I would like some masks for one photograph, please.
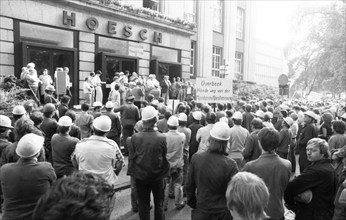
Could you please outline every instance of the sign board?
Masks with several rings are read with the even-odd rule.
[[[233,93],[233,87],[232,83],[233,83],[232,79],[224,78],[196,78],[196,101],[204,103],[226,103],[231,102],[231,100]]]
[[[59,95],[65,95],[66,93],[66,73],[63,71],[57,71],[55,72],[56,78],[56,93]]]
[[[283,85],[281,86],[286,85],[288,84],[288,76],[284,74],[281,74],[278,79],[279,85]]]

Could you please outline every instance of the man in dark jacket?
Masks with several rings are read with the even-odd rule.
[[[147,106],[142,111],[143,131],[133,135],[131,139],[131,144],[129,158],[129,167],[130,171],[128,171],[134,178],[136,183],[138,195],[138,204],[139,216],[141,220],[150,220],[150,194],[153,192],[155,209],[155,220],[165,220],[163,202],[164,204],[164,195],[165,183],[164,178],[168,176],[170,167],[166,158],[167,150],[166,136],[154,130],[155,123],[157,122],[157,112],[153,106]]]
[[[254,117],[251,113],[252,106],[249,104],[248,103],[245,107],[245,113],[244,111],[243,116],[242,127],[246,128],[249,132],[253,131],[251,129],[251,122],[254,118]]]
[[[118,116],[113,112],[112,111],[113,107],[114,107],[112,102],[110,101],[108,101],[105,106],[106,110],[106,112],[102,114],[109,116],[108,117],[112,120],[111,129],[107,135],[107,139],[108,138],[115,141],[119,147],[120,145],[121,127],[120,120]]]
[[[200,111],[196,111],[192,113],[193,121],[191,125],[189,127],[191,130],[191,135],[189,153],[189,160],[191,160],[192,155],[198,151],[199,144],[196,138],[197,133],[200,128],[203,127],[200,123],[200,121],[202,117],[202,113]]]
[[[307,167],[302,173],[291,182],[289,183],[285,192],[285,200],[287,208],[296,211],[296,220],[331,220],[333,216],[334,205],[333,203],[336,190],[336,183],[337,185],[336,175],[333,167],[330,162],[329,158],[330,154],[327,142],[324,140],[317,138],[312,138],[307,144],[306,150],[308,159],[312,164]]]
[[[259,146],[258,139],[258,135],[259,131],[263,128],[263,124],[261,120],[257,118],[254,118],[251,123],[251,127],[253,132],[248,136],[245,142],[245,147],[243,151],[242,152],[244,159],[244,164],[250,161],[255,160],[262,154],[262,152]]]
[[[133,135],[134,131],[134,127],[137,122],[140,119],[138,107],[133,104],[134,100],[134,96],[130,96],[126,98],[126,103],[118,108],[116,108],[112,111],[116,112],[120,112],[121,114],[122,134],[122,146],[124,146],[124,154],[122,155],[127,156],[128,154],[128,150],[126,145],[126,141],[127,137],[131,137]]]

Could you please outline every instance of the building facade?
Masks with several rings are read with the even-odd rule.
[[[57,67],[69,67],[72,85],[73,97],[73,103],[77,104],[83,101],[83,83],[86,77],[93,71],[99,70],[103,71],[102,80],[110,84],[113,79],[115,72],[126,71],[148,74],[153,72],[159,80],[166,74],[170,75],[171,79],[174,77],[189,78],[190,70],[191,37],[194,33],[193,28],[188,23],[164,17],[163,15],[154,13],[149,8],[155,7],[155,1],[135,1],[130,3],[142,4],[140,9],[132,6],[123,6],[114,1],[98,0],[70,0],[50,1],[28,0],[23,1],[1,0],[0,15],[0,53],[1,57],[0,68],[0,75],[13,75],[20,76],[21,68],[31,62],[35,63],[38,74],[42,73],[43,69],[47,69],[52,78]],[[110,88],[104,87],[105,101]]]

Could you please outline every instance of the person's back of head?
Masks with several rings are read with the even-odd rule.
[[[216,113],[212,112],[208,113],[206,116],[206,120],[208,124],[215,124],[216,123],[216,119],[217,119]]]
[[[73,123],[76,119],[76,112],[72,110],[68,110],[65,114],[65,116],[69,116],[72,120]]]
[[[218,103],[217,106],[218,110],[223,111],[224,109],[224,105],[222,103]]]
[[[114,194],[115,192],[112,186],[107,183],[103,178],[95,174],[84,172],[77,172],[69,176],[57,180],[47,192],[41,197],[37,203],[33,213],[33,219],[38,220],[92,220],[96,219],[101,220],[109,220],[114,204]]]
[[[85,112],[89,110],[90,107],[88,103],[82,103],[81,107],[82,111],[86,111]]]
[[[63,95],[60,101],[62,102],[60,103],[67,104],[69,103],[71,98],[69,96],[65,95]]]
[[[208,114],[210,110],[209,106],[207,105],[203,105],[202,107],[202,111],[206,114]]]
[[[232,216],[236,219],[242,219],[246,220],[251,219],[264,219],[268,217],[265,210],[269,202],[269,191],[266,185],[262,179],[256,175],[248,172],[240,172],[234,175],[228,185],[226,193],[227,206],[230,211]]]
[[[261,147],[264,151],[268,152],[272,152],[278,147],[279,141],[279,137],[280,135],[278,131],[273,128],[265,127],[266,128],[261,129],[259,133],[258,134],[258,139]]]
[[[260,119],[256,118],[255,118],[251,121],[251,125],[252,125],[254,129],[258,130],[263,128],[263,123]]]
[[[30,116],[30,119],[33,121],[35,126],[37,126],[41,124],[43,120],[43,116],[42,112],[41,112],[37,110],[35,110],[35,112],[34,110]]]
[[[246,112],[251,112],[252,108],[253,107],[249,104],[248,103],[245,107]]]
[[[172,115],[172,113],[170,111],[166,111],[164,114],[164,117],[167,121]]]

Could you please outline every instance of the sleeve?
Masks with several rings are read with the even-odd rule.
[[[245,143],[245,147],[243,151],[242,152],[244,159],[246,159],[250,158],[250,157],[252,154],[254,149],[253,146],[254,146],[253,139],[251,136],[248,136],[246,139]]]
[[[328,142],[329,148],[330,151],[334,150],[336,145],[335,138],[331,137]]]
[[[121,125],[120,120],[118,116],[116,116],[116,118],[115,122],[117,131],[120,136],[121,133]]]
[[[191,208],[195,209],[196,207],[197,200],[195,192],[196,190],[196,185],[194,177],[194,163],[196,157],[197,156],[193,155],[191,161],[191,163],[188,169],[187,179],[186,184],[186,189],[187,203]]]
[[[304,130],[302,130],[301,138],[302,137],[299,142],[299,145],[306,145],[309,140],[313,138],[314,138],[315,131],[313,127],[311,126],[306,127]]]
[[[50,163],[47,163],[48,167],[48,178],[51,185],[53,185],[51,184],[57,180],[57,177],[54,169]]]

